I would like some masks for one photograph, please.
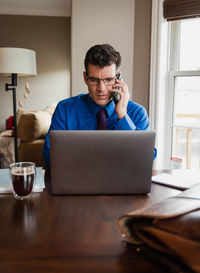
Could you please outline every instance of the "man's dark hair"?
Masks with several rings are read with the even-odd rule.
[[[118,68],[120,66],[121,62],[121,58],[120,53],[115,50],[110,44],[104,44],[100,45],[96,45],[92,47],[87,51],[84,62],[86,74],[88,74],[88,66],[89,62],[90,64],[98,66],[102,68],[109,65],[116,64],[116,68]]]

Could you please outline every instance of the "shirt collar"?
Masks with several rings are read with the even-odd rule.
[[[100,109],[104,108],[102,109],[105,109],[108,115],[109,118],[113,113],[115,110],[115,104],[113,100],[108,104],[107,103],[106,107],[101,107],[101,106],[96,104],[91,98],[89,95],[88,93],[88,105],[90,110],[95,117],[97,113]]]

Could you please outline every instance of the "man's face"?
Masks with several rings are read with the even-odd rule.
[[[96,104],[104,107],[105,106],[111,101],[111,93],[107,90],[112,90],[112,85],[105,85],[103,81],[100,81],[98,85],[91,85],[89,82],[88,78],[105,79],[111,79],[115,77],[116,73],[116,65],[114,64],[100,68],[99,66],[91,65],[93,64],[88,64],[88,74],[86,77],[86,72],[83,73],[85,82],[88,87],[88,90],[91,98]]]

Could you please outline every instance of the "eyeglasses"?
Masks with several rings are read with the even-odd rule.
[[[115,77],[111,77],[103,79],[96,78],[94,77],[87,77],[88,84],[91,85],[95,86],[99,85],[100,81],[104,81],[102,82],[107,86],[115,84],[115,79],[116,79]]]

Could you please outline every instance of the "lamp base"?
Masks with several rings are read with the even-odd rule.
[[[13,91],[13,108],[14,124],[14,140],[15,156],[15,162],[18,162],[18,152],[17,137],[18,139],[17,130],[17,122],[16,105],[16,94],[17,78],[17,74],[11,74],[11,83],[9,84],[5,84],[5,90],[8,91]]]

